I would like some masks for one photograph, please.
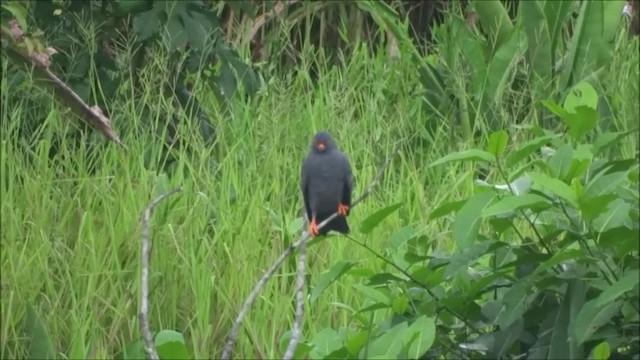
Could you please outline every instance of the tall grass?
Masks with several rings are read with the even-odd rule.
[[[471,188],[472,172],[467,168],[427,168],[427,164],[458,146],[449,140],[451,120],[424,116],[422,99],[406,89],[419,88],[416,73],[409,59],[390,62],[385,55],[357,49],[342,67],[322,68],[315,84],[308,75],[314,63],[313,50],[307,49],[306,60],[292,76],[273,76],[259,99],[233,102],[229,112],[221,111],[212,94],[195,90],[214,122],[218,138],[213,146],[205,146],[188,119],[182,118],[179,134],[190,147],[174,150],[177,160],[166,173],[159,170],[163,159],[159,136],[134,125],[153,121],[161,129],[175,111],[170,102],[160,96],[157,85],[167,80],[162,58],[154,59],[142,75],[142,102],[134,100],[132,83],[112,106],[114,126],[130,129],[122,135],[127,151],[87,136],[78,147],[62,136],[71,126],[68,117],[55,105],[31,142],[20,140],[21,121],[28,113],[22,104],[7,101],[12,94],[6,71],[2,72],[2,96],[3,106],[1,170],[2,288],[0,338],[3,358],[27,358],[23,329],[26,302],[32,304],[48,329],[56,350],[68,358],[111,358],[139,336],[137,320],[140,228],[140,214],[154,196],[181,185],[184,192],[165,201],[155,212],[152,223],[151,317],[153,330],[171,328],[185,333],[194,358],[214,357],[219,353],[232,320],[258,277],[298,234],[301,226],[300,166],[314,132],[326,129],[332,133],[354,167],[357,195],[374,175],[379,164],[400,140],[405,144],[401,156],[393,163],[376,192],[349,216],[354,236],[380,251],[394,231],[411,224],[440,247],[450,247],[445,223],[427,221],[429,212],[442,201],[456,199]],[[236,350],[238,358],[278,358],[282,353],[280,337],[290,329],[293,319],[293,279],[295,268],[293,261],[269,283],[246,320]],[[331,286],[306,312],[304,335],[307,340],[324,328],[346,326],[355,319],[348,308],[357,308],[361,300],[353,285],[360,281],[354,274]],[[309,259],[310,285],[337,261],[358,261],[379,269],[384,265],[345,238],[334,236],[310,248]],[[626,127],[638,110],[624,102],[638,90],[637,55],[625,46],[616,59],[621,65],[607,70],[616,84],[623,84],[625,76],[636,83],[634,90],[615,93],[623,107],[615,126]],[[358,234],[359,222],[378,209],[401,201],[403,209],[387,219],[373,235]],[[59,140],[58,155],[49,159],[49,148]],[[150,119],[141,117],[143,104],[151,107]],[[637,151],[638,144],[632,139],[621,146]]]

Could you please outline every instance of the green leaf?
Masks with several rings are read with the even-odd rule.
[[[611,229],[624,226],[626,223],[631,223],[630,215],[631,205],[623,200],[618,198],[608,204],[607,211],[601,214],[593,220],[592,227],[598,232],[605,232]]]
[[[573,148],[567,144],[562,145],[564,146],[559,147],[555,153],[551,158],[548,163],[548,167],[551,174],[554,178],[560,179],[564,179],[568,173],[570,169],[573,158]]]
[[[448,202],[439,206],[431,212],[429,216],[429,220],[433,220],[448,214],[449,213],[458,211],[466,202],[466,200],[462,200],[458,201]]]
[[[563,199],[576,208],[579,208],[578,200],[576,195],[571,187],[560,180],[551,178],[544,174],[540,173],[529,173],[528,176],[533,180],[534,184],[534,188],[546,190],[550,192]]]
[[[309,355],[310,358],[315,359],[323,358],[333,352],[339,349],[344,346],[343,341],[340,335],[334,330],[330,328],[326,328],[317,333],[311,342],[311,344],[313,347]]]
[[[415,237],[417,233],[416,229],[410,226],[404,226],[394,233],[391,237],[388,244],[388,249],[391,251],[395,251],[403,245],[409,240]]]
[[[566,110],[551,100],[542,100],[541,103],[550,111],[557,116],[564,120],[569,114]]]
[[[611,353],[609,344],[605,341],[603,341],[593,348],[592,353],[592,354],[589,359],[600,360],[606,360],[610,358]]]
[[[478,235],[478,233],[482,220],[482,215],[485,209],[493,200],[497,196],[491,192],[483,192],[470,197],[457,214],[452,225],[452,235],[459,249],[463,249],[468,247],[474,243]]]
[[[368,348],[368,352],[369,358],[376,358],[397,359],[403,348],[403,341],[406,337],[408,327],[407,322],[402,322],[383,333],[371,342]]]
[[[552,205],[551,201],[544,197],[534,194],[525,194],[520,196],[512,195],[506,196],[485,209],[482,214],[483,217],[488,217],[495,216],[523,209],[543,209]]]
[[[161,359],[189,359],[190,357],[185,344],[183,334],[173,330],[161,330],[155,337],[154,341],[159,355]]]
[[[625,137],[638,131],[639,128],[636,128],[629,130],[621,132],[607,132],[602,134],[596,138],[593,144],[593,154],[598,155],[607,148],[612,145],[616,144]]]
[[[460,250],[453,254],[448,265],[446,266],[445,275],[447,278],[452,276],[460,271],[466,271],[466,268],[470,263],[478,261],[482,256],[501,248],[507,246],[507,243],[498,241],[490,240],[476,243],[460,249]]]
[[[543,262],[538,266],[534,272],[534,276],[540,275],[546,272],[557,265],[568,260],[577,259],[583,258],[585,255],[582,249],[566,249],[556,253],[549,259]]]
[[[580,205],[581,214],[585,221],[591,221],[608,210],[608,206],[610,202],[617,199],[617,196],[614,194],[605,194],[587,198],[581,200]]]
[[[604,325],[610,322],[612,318],[617,314],[622,306],[622,302],[618,301],[612,302],[605,306],[598,306],[597,303],[599,302],[598,298],[586,302],[577,316],[574,327],[574,335],[578,345],[580,345],[591,338],[598,329]]]
[[[503,306],[494,323],[500,326],[500,328],[505,329],[509,327],[515,322],[522,317],[531,305],[532,301],[538,294],[529,294],[528,283],[524,281],[521,281],[516,283],[503,295],[502,300]]]
[[[621,183],[627,180],[628,176],[628,171],[620,171],[607,174],[602,172],[597,176],[589,182],[585,188],[585,198],[591,198],[602,195],[614,193],[620,187]]]
[[[404,203],[398,203],[384,208],[367,217],[361,224],[360,229],[361,233],[368,234],[372,232],[375,227],[379,225],[382,221],[393,213],[401,207]]]
[[[3,2],[2,7],[3,8],[10,12],[17,22],[21,29],[25,32],[29,31],[27,20],[28,14],[27,9],[18,2]]]
[[[582,106],[588,107],[593,110],[597,110],[598,100],[598,96],[596,90],[587,82],[581,82],[574,86],[566,97],[563,108],[570,113],[577,113],[579,112],[578,108]]]
[[[598,114],[596,110],[586,106],[578,106],[575,113],[569,113],[564,119],[567,126],[569,135],[575,140],[579,140],[581,138],[594,128],[598,120]]]
[[[324,290],[330,286],[334,282],[347,272],[354,266],[358,263],[354,262],[346,262],[342,261],[344,262],[339,262],[332,266],[330,270],[322,274],[319,279],[317,283],[311,292],[310,297],[310,303],[315,303]]]
[[[503,130],[492,133],[491,135],[490,135],[487,148],[487,151],[496,157],[498,157],[502,155],[506,149],[509,140],[509,136],[507,132]]]
[[[507,156],[506,161],[507,167],[511,167],[520,161],[528,156],[532,153],[552,140],[560,137],[560,134],[553,134],[555,135],[550,135],[539,137],[525,143],[517,150]]]
[[[605,306],[621,297],[625,293],[632,290],[639,284],[640,280],[640,271],[636,269],[631,270],[623,277],[606,289],[598,296],[597,301],[594,305],[600,307]]]
[[[353,287],[367,297],[373,300],[386,305],[390,306],[392,302],[392,298],[389,294],[382,290],[360,284],[357,284]]]
[[[424,355],[426,351],[430,349],[434,342],[436,333],[435,321],[425,315],[422,315],[415,320],[411,325],[406,333],[411,334],[413,340],[410,344],[407,357],[411,359],[419,359]]]
[[[56,359],[56,355],[52,343],[45,325],[34,309],[28,302],[26,305],[26,317],[25,332],[30,341],[29,350],[29,359]]]
[[[390,282],[403,282],[406,280],[390,273],[377,273],[369,278],[367,283],[365,284],[368,286],[375,286],[389,283]]]
[[[450,154],[443,157],[435,161],[428,166],[431,167],[451,162],[466,161],[482,161],[491,163],[495,163],[496,159],[494,155],[488,152],[476,149],[470,149]]]

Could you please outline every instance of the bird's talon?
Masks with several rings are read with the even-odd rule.
[[[343,204],[339,204],[338,209],[338,214],[341,216],[347,216],[349,211],[349,206]]]
[[[312,237],[316,237],[318,234],[319,233],[316,221],[315,220],[313,218],[309,225],[309,232]]]

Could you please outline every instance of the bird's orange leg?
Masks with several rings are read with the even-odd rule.
[[[312,237],[316,237],[319,233],[318,228],[315,217],[313,218],[312,218],[309,224],[309,233]]]
[[[348,206],[344,204],[340,203],[338,207],[338,211],[337,211],[340,216],[347,216],[349,211],[349,206]]]

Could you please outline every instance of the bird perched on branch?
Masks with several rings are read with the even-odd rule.
[[[326,132],[319,132],[314,137],[311,145],[311,149],[304,161],[301,174],[301,188],[304,200],[305,209],[309,223],[309,232],[311,236],[324,235],[333,230],[345,234],[349,234],[349,227],[346,218],[350,213],[353,182],[353,177],[351,167],[347,158],[338,148],[331,136]],[[337,211],[339,215],[320,230],[317,226]]]

